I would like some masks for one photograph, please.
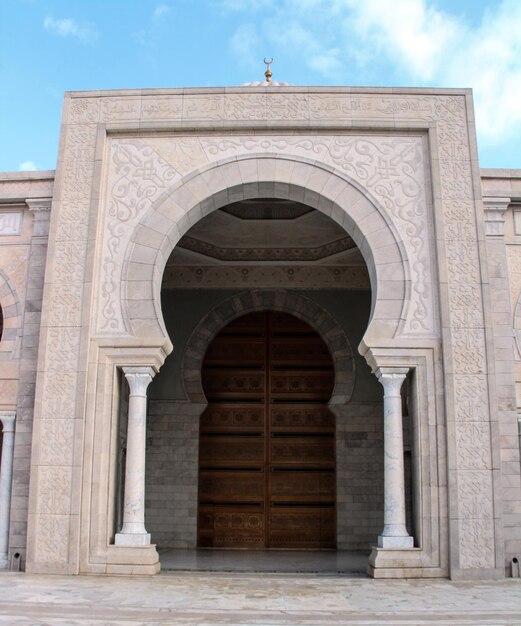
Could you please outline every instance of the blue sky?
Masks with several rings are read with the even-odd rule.
[[[0,0],[0,171],[55,169],[63,92],[67,90],[201,86],[231,86],[262,79],[264,56],[274,57],[274,79],[302,85],[473,87],[474,91],[481,167],[521,168],[521,0],[75,0]]]

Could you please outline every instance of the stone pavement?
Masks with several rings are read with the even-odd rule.
[[[43,626],[51,625],[72,626],[91,626],[197,625],[204,626],[229,625],[294,625],[311,626],[326,624],[401,625],[521,625],[521,580],[508,579],[496,582],[453,582],[445,580],[409,580],[387,581],[337,576],[262,574],[196,573],[163,574],[152,578],[135,578],[88,576],[49,576],[2,572],[0,576],[0,624]]]

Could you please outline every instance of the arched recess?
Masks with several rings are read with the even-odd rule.
[[[299,201],[326,214],[343,227],[356,243],[366,261],[372,285],[372,302],[370,322],[363,341],[366,346],[371,346],[375,340],[390,340],[396,335],[407,316],[410,290],[410,275],[404,246],[396,229],[385,212],[369,194],[356,183],[334,169],[323,164],[297,157],[290,158],[265,154],[250,154],[243,157],[228,159],[205,167],[185,177],[163,195],[141,220],[126,251],[125,266],[122,277],[122,305],[125,322],[132,335],[139,338],[163,337],[169,343],[161,312],[160,295],[163,271],[170,254],[181,237],[198,221],[211,212],[233,202],[254,198],[267,197]],[[143,290],[143,276],[148,276],[148,282]]]
[[[17,353],[22,330],[21,317],[21,306],[15,290],[10,284],[8,279],[0,269],[0,303],[2,319],[2,329],[0,343],[0,360],[13,358]]]
[[[335,416],[336,428],[336,464],[338,475],[342,477],[337,487],[337,543],[339,549],[361,549],[358,544],[361,533],[352,529],[354,517],[363,520],[365,547],[371,538],[374,542],[381,523],[373,519],[378,513],[378,504],[357,501],[360,482],[355,483],[348,478],[357,476],[359,460],[363,463],[359,448],[367,443],[369,455],[379,459],[382,455],[380,425],[381,395],[369,402],[352,399],[361,367],[367,369],[361,358],[355,354],[346,330],[325,308],[311,297],[298,292],[284,289],[257,289],[242,291],[221,301],[201,319],[188,338],[181,357],[180,372],[185,392],[183,399],[169,401],[165,399],[149,399],[148,435],[151,442],[156,440],[154,452],[147,455],[148,487],[153,495],[148,500],[147,511],[150,521],[147,527],[160,547],[191,548],[196,546],[197,520],[193,510],[197,495],[198,473],[199,417],[208,405],[203,391],[201,371],[204,357],[211,342],[222,329],[235,319],[255,311],[274,311],[288,313],[309,324],[322,338],[331,354],[334,365],[334,386],[327,406]],[[357,479],[368,482],[368,487],[379,493],[383,478],[380,474],[375,478],[367,473]],[[353,435],[352,421],[357,420],[362,431],[366,427],[369,434],[367,442],[360,443]],[[351,497],[358,507],[355,515],[345,504]],[[164,468],[170,463],[169,477],[163,477]],[[156,374],[158,378],[169,373],[163,370]],[[353,448],[357,456],[355,460],[349,453]],[[155,472],[160,466],[159,478],[155,478]],[[179,455],[172,452],[178,445]],[[165,509],[165,497],[169,504]]]
[[[335,385],[329,403],[334,410],[334,405],[340,405],[349,401],[352,395],[355,382],[355,362],[352,348],[343,328],[339,325],[329,312],[312,300],[300,294],[287,290],[259,290],[243,291],[222,302],[205,316],[191,334],[186,347],[182,363],[183,383],[188,400],[195,403],[206,403],[201,380],[201,371],[204,356],[211,342],[221,329],[238,317],[254,311],[270,310],[290,313],[312,326],[324,340],[331,354],[335,367]]]

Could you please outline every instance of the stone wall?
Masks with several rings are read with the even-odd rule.
[[[0,410],[15,410],[15,442],[10,520],[9,554],[19,553],[24,563],[26,551],[28,504],[33,417],[44,276],[46,267],[48,230],[55,172],[0,173],[0,304],[3,315],[3,331],[0,346]]]

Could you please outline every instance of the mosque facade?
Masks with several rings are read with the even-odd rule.
[[[36,573],[144,575],[160,572],[162,550],[347,550],[367,554],[368,574],[381,578],[491,579],[514,575],[521,556],[521,502],[519,416],[521,404],[521,170],[479,169],[471,90],[299,87],[267,82],[240,87],[77,92],[65,93],[56,171],[0,174],[0,419],[2,426],[0,489],[0,566]]]

